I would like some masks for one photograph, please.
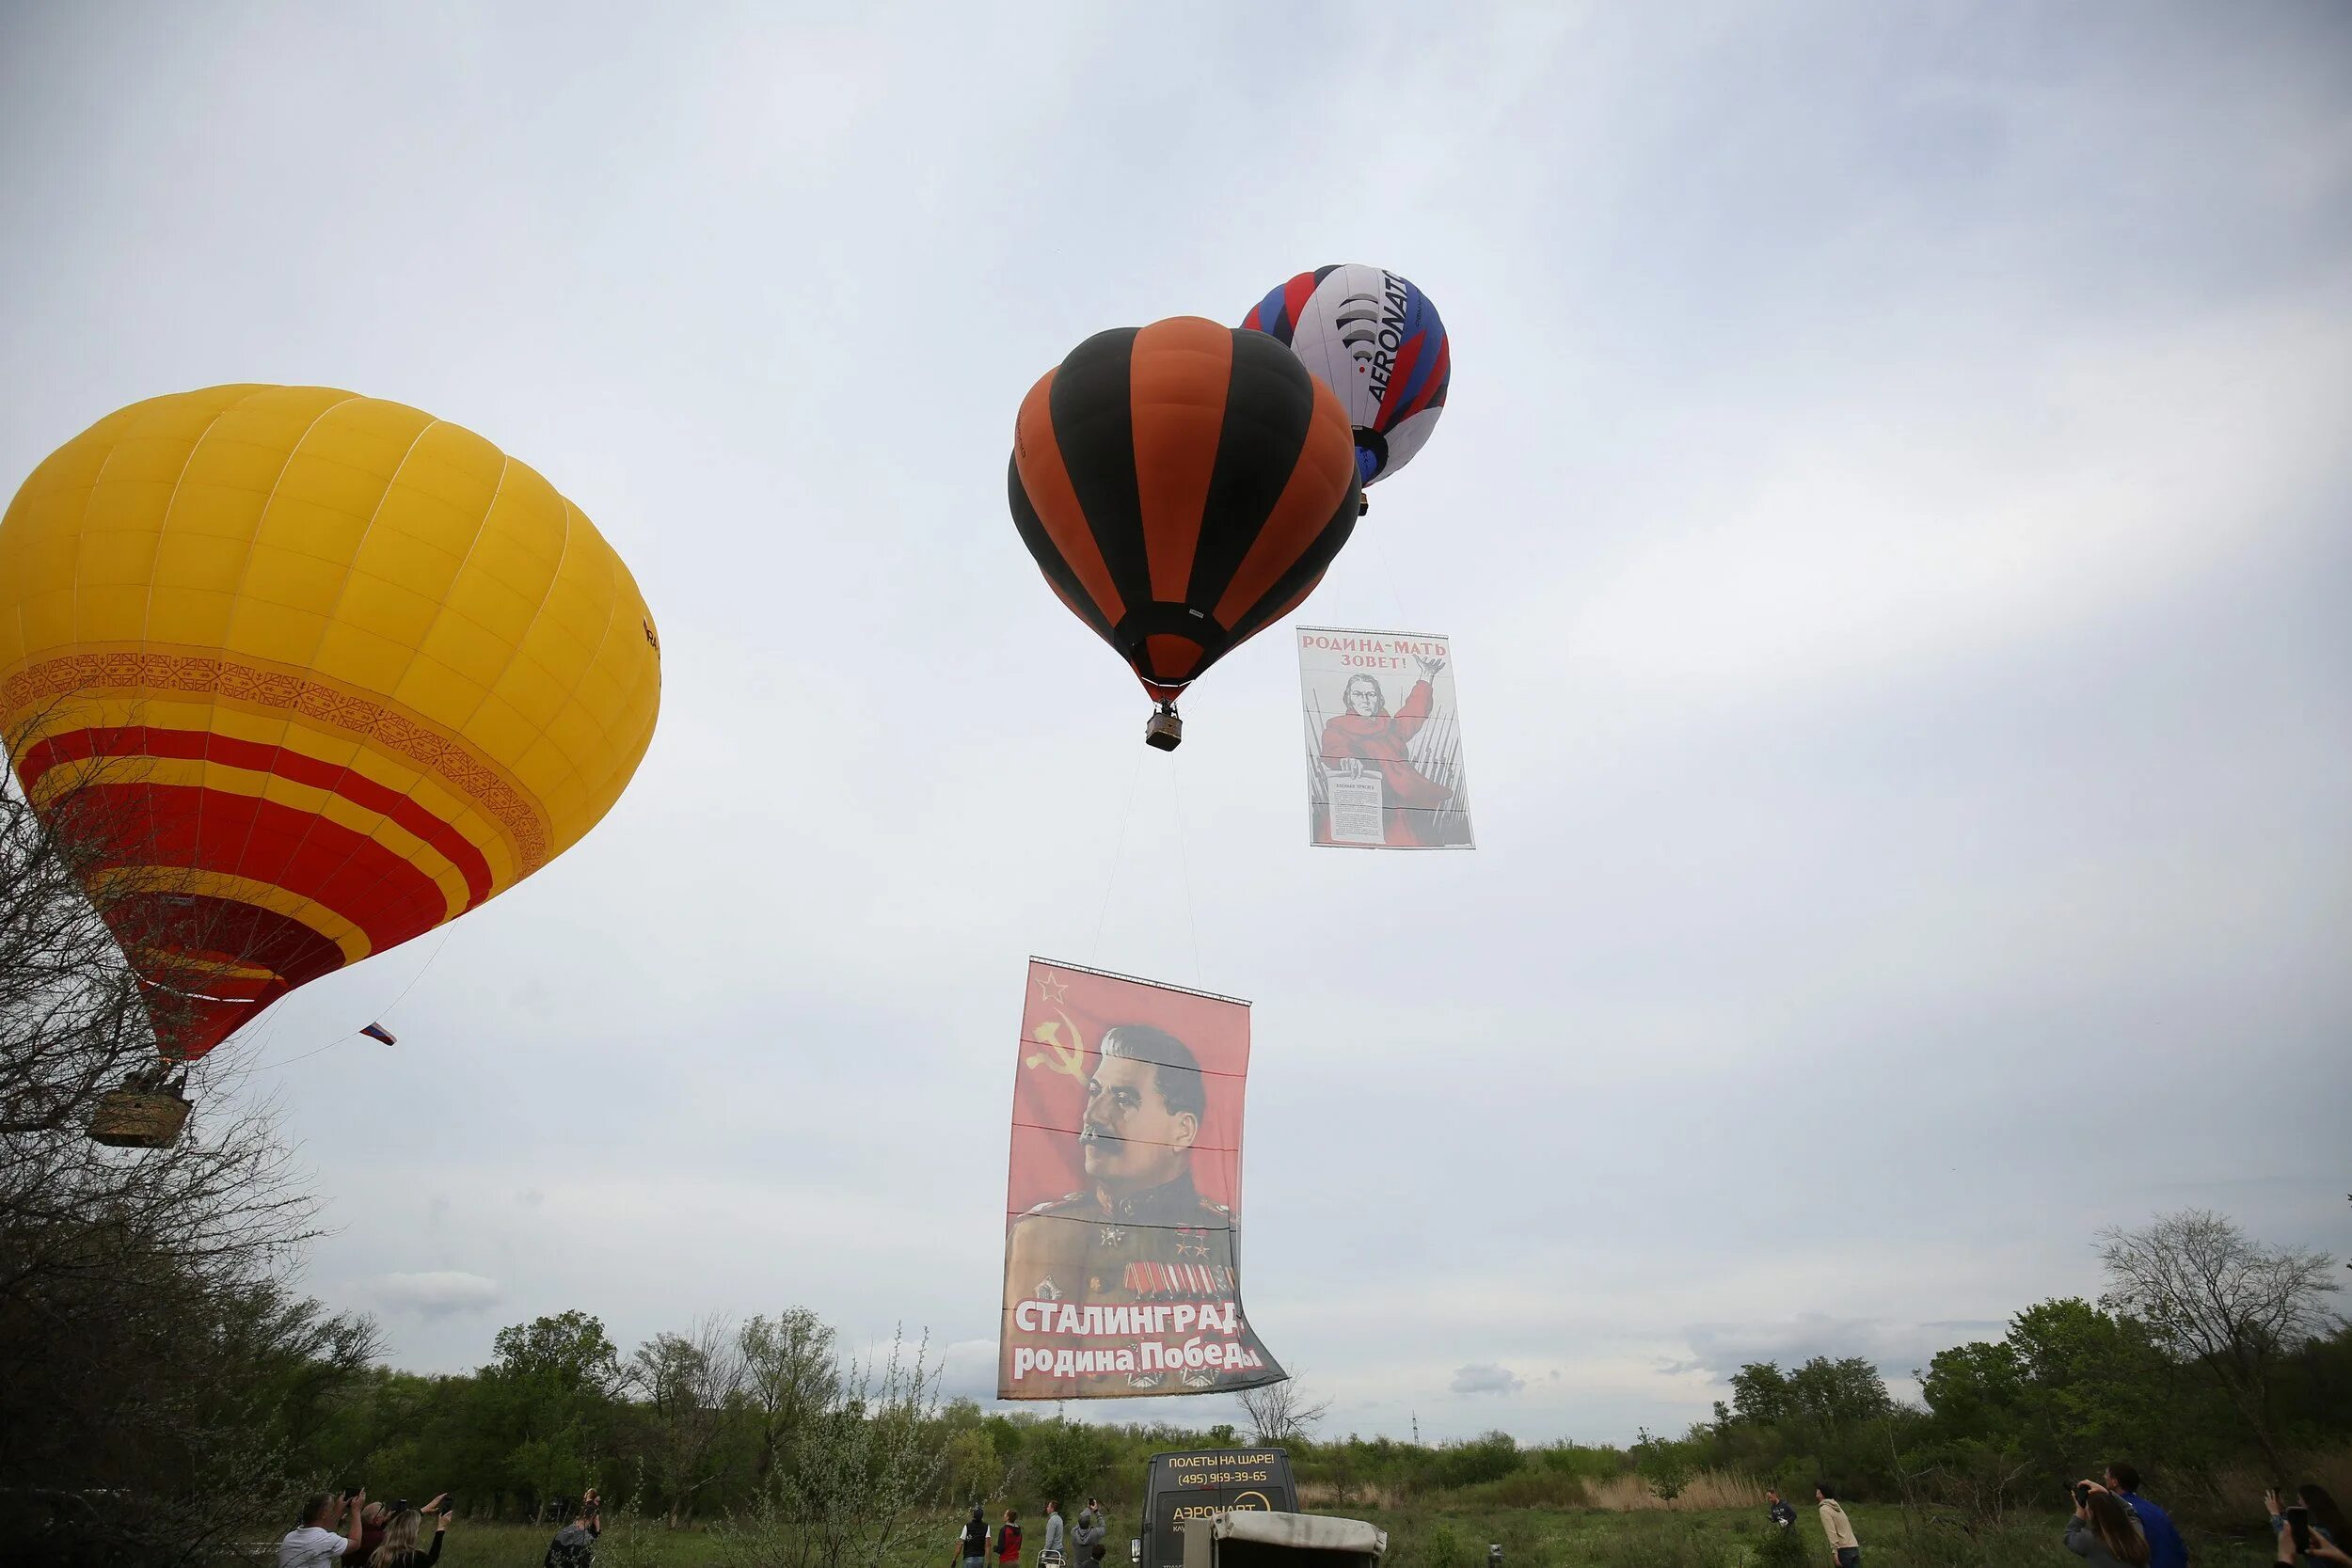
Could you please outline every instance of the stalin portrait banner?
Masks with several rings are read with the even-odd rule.
[[[1469,809],[1454,672],[1448,640],[1441,635],[1295,626],[1298,647],[1311,800],[1311,842],[1316,845],[1376,848],[1472,848],[1474,844]]]
[[[1062,1400],[1220,1392],[1279,1381],[1285,1376],[1243,1316],[1237,1272],[1243,1104],[1249,1047],[1248,1004],[1065,964],[1030,960],[1013,1099],[998,1386],[1000,1399]]]

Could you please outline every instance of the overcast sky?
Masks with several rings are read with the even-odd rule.
[[[542,873],[452,927],[308,988],[221,1054],[289,1113],[333,1226],[302,1277],[328,1304],[375,1312],[397,1365],[448,1370],[485,1361],[497,1327],[570,1307],[599,1313],[622,1348],[702,1315],[813,1307],[858,1341],[927,1325],[960,1393],[992,1386],[1009,1106],[1025,956],[1035,952],[1253,999],[1247,1300],[1263,1340],[1334,1405],[1335,1430],[1610,1440],[1702,1418],[1742,1360],[1858,1353],[1897,1378],[2041,1297],[2097,1291],[2096,1229],[2206,1204],[2269,1240],[2352,1252],[2342,1130],[2352,1051],[2352,9],[2336,1],[1887,6],[1215,7],[225,7],[8,4],[0,61],[0,477],[133,399],[229,380],[324,383],[409,403],[479,431],[546,473],[629,561],[661,626],[666,687],[651,753],[606,822]],[[1006,515],[1004,463],[1021,394],[1087,333],[1191,311],[1232,322],[1284,276],[1343,260],[1383,263],[1423,285],[1445,315],[1457,372],[1446,414],[1299,618],[1453,637],[1479,849],[1394,856],[1308,847],[1293,651],[1277,631],[1225,660],[1187,702],[1184,750],[1146,754],[1133,677],[1048,593]],[[1224,1400],[1094,1410],[1228,1419]],[[400,1044],[331,1043],[383,1017]]]

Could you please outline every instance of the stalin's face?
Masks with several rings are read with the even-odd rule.
[[[1157,1065],[1122,1057],[1102,1057],[1088,1086],[1088,1104],[1082,1138],[1086,1176],[1116,1194],[1137,1192],[1173,1180],[1185,1170],[1199,1126],[1195,1115],[1170,1112],[1159,1087]]]

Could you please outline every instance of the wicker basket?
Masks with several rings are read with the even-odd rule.
[[[176,1142],[188,1117],[190,1102],[170,1092],[119,1088],[103,1094],[90,1123],[87,1135],[98,1144],[119,1148],[168,1148]]]

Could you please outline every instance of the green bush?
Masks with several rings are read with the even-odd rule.
[[[1475,1439],[1445,1445],[1437,1451],[1433,1479],[1437,1486],[1449,1489],[1479,1485],[1510,1476],[1521,1467],[1522,1456],[1514,1438],[1504,1432],[1491,1431]]]
[[[1449,1524],[1438,1522],[1429,1527],[1422,1538],[1418,1555],[1421,1568],[1472,1568],[1470,1544]]]
[[[1785,1528],[1770,1527],[1756,1545],[1752,1560],[1756,1568],[1810,1568],[1811,1556],[1799,1530],[1795,1527]]]

